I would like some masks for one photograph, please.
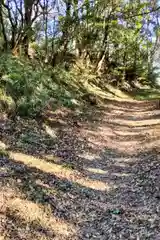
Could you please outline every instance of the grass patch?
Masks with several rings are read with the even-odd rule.
[[[75,166],[71,163],[66,163],[61,166],[64,168],[74,170],[75,168]]]
[[[160,99],[160,89],[140,89],[136,91],[136,93],[135,91],[133,95],[136,100],[153,100]]]
[[[9,158],[10,154],[5,150],[0,148],[0,158],[7,157],[5,158]]]

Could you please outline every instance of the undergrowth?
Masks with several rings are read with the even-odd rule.
[[[0,59],[0,96],[1,106],[3,100],[3,106],[6,100],[8,103],[8,99],[13,100],[16,106],[16,110],[17,114],[24,116],[34,116],[41,111],[49,99],[53,98],[57,99],[60,104],[64,106],[70,107],[74,107],[79,104],[80,104],[78,100],[81,96],[82,92],[85,92],[85,88],[81,89],[77,80],[77,75],[72,71],[69,72],[62,68],[58,66],[55,68],[50,67],[45,65],[39,64],[33,60],[30,61],[22,58],[17,58],[13,56],[9,55],[3,55]]]
[[[70,69],[65,69],[65,66],[61,65],[54,67],[42,63],[35,60],[28,60],[22,57],[17,57],[7,54],[3,54],[0,59],[0,112],[6,111],[10,113],[10,115],[15,114],[22,116],[29,116],[34,117],[38,115],[43,111],[50,99],[54,99],[52,107],[53,111],[58,106],[63,106],[71,108],[75,108],[83,106],[87,100],[82,97],[86,94],[91,94],[102,99],[113,97],[128,98],[129,96],[123,93],[123,92],[108,84],[106,77],[99,76],[95,74],[91,66],[84,66],[81,61],[77,61],[75,65]]]
[[[94,96],[101,98],[105,98],[107,92],[111,96],[117,94],[112,90],[108,91],[107,85],[101,84],[106,81],[95,74],[91,66],[87,67],[83,65],[82,61],[78,61],[71,69],[65,69],[65,66],[61,65],[54,67],[44,64],[35,60],[28,60],[21,57],[14,57],[14,56],[5,54],[1,56],[0,61],[0,106],[1,110],[7,109],[11,114],[11,116],[13,112],[21,116],[29,116],[34,117],[41,113],[46,106],[50,99],[54,99],[53,109],[59,106],[63,106],[75,109],[76,107],[81,107],[85,104],[87,100],[82,98],[86,94],[94,94]]]
[[[135,94],[134,92],[134,98],[137,100],[153,100],[160,99],[160,88],[157,87],[157,89],[141,89],[137,91],[136,92]]]

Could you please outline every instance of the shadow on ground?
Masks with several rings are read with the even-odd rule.
[[[50,113],[42,123],[32,120],[19,120],[15,122],[1,123],[1,141],[5,144],[10,156],[1,156],[0,160],[1,174],[0,178],[1,192],[0,215],[2,219],[0,229],[1,235],[6,239],[70,239],[159,239],[160,191],[159,187],[160,165],[160,120],[156,117],[159,113],[156,101],[148,102],[120,102],[107,100],[106,105],[98,108],[89,108],[84,113],[72,112],[65,109],[60,109],[55,113]]]

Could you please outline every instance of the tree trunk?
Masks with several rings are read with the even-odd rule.
[[[31,19],[32,13],[32,9],[34,2],[34,0],[24,0],[24,7],[25,11],[24,18],[24,32],[25,30],[24,34],[23,41],[24,54],[27,56],[29,56],[28,52],[29,48],[29,35],[31,28],[32,23]]]
[[[105,25],[104,34],[102,46],[102,51],[100,53],[96,66],[96,71],[99,72],[101,70],[103,62],[104,62],[105,56],[107,52],[108,48],[107,47],[108,42],[107,44],[108,38],[109,26],[110,25],[106,24],[106,18],[105,21]]]
[[[0,1],[0,22],[2,30],[3,37],[4,41],[4,50],[7,50],[8,46],[8,41],[5,29],[3,16],[2,9],[2,1]]]
[[[66,3],[66,17],[63,29],[62,33],[63,32],[61,43],[62,46],[63,44],[63,52],[64,56],[66,54],[69,40],[69,28],[70,24],[71,12],[71,0],[67,0]]]

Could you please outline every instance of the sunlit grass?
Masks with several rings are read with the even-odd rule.
[[[18,219],[27,226],[28,230],[30,229],[32,231],[33,226],[37,226],[40,230],[40,228],[48,230],[49,232],[54,234],[63,236],[67,236],[71,228],[73,233],[74,231],[75,233],[75,227],[69,223],[59,219],[56,217],[54,217],[54,213],[50,206],[44,206],[40,204],[29,201],[27,199],[23,199],[16,197],[18,198],[10,199],[7,203],[7,209],[8,213]],[[43,231],[42,233],[41,232],[43,238]],[[36,231],[36,227],[35,228]]]
[[[6,151],[3,147],[2,149],[0,145],[0,157],[9,157],[9,155],[8,151]]]
[[[38,169],[43,171],[47,173],[60,174],[62,174],[64,170],[63,168],[64,167],[58,164],[54,163],[52,163],[48,162],[43,159],[38,158],[34,157],[31,155],[24,154],[20,153],[11,152],[10,154],[11,158],[15,160],[15,161],[19,161],[25,164],[30,167],[36,167]],[[65,174],[68,176],[73,173],[72,170],[68,169],[65,169]],[[53,159],[55,159],[54,157],[53,155]]]
[[[89,188],[97,190],[103,190],[101,191],[108,190],[112,187],[108,184],[97,180],[91,180],[82,176],[81,175],[78,171],[74,169],[73,164],[72,167],[67,167],[67,165],[65,164],[59,164],[48,162],[43,159],[37,158],[30,155],[28,155],[20,153],[10,152],[10,155],[12,159],[16,162],[16,161],[21,162],[27,166],[31,167],[35,167],[35,168],[40,170],[45,173],[48,173],[56,175],[58,177],[64,178],[70,181],[72,181],[76,184],[80,185],[80,186]],[[77,177],[78,175],[78,179]]]

